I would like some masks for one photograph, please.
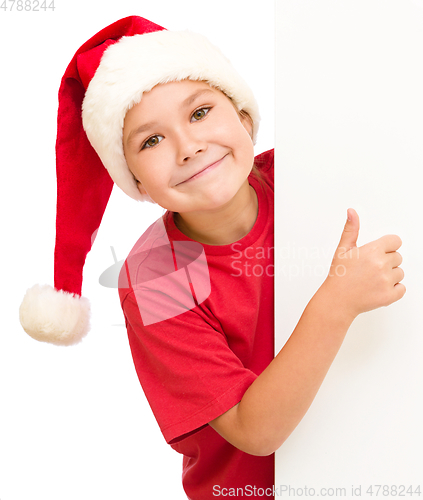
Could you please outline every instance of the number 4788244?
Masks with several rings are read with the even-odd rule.
[[[38,0],[3,0],[0,6],[0,10],[7,11],[29,11],[36,12],[43,11],[45,12],[49,10],[54,11],[55,9],[54,0],[44,0],[41,2]]]

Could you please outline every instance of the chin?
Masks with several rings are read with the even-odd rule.
[[[230,203],[236,195],[238,191],[237,189],[216,190],[211,196],[207,198],[207,204],[208,208],[212,210],[214,209],[218,209]]]

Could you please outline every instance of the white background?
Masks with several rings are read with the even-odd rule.
[[[277,3],[277,108],[277,181],[276,214],[278,279],[277,300],[277,347],[281,347],[294,328],[306,304],[325,278],[345,222],[347,207],[355,208],[361,219],[359,246],[389,233],[400,234],[407,292],[402,300],[388,307],[367,313],[356,319],[320,391],[305,418],[277,453],[276,485],[296,488],[315,488],[316,497],[320,488],[346,487],[347,498],[353,498],[351,488],[362,486],[362,498],[372,498],[365,493],[370,485],[420,485],[423,493],[422,319],[421,308],[423,297],[421,254],[422,243],[423,95],[423,2],[406,0],[284,0]]]
[[[423,2],[419,0],[358,0],[328,1],[284,0],[277,3],[277,203],[278,261],[277,348],[281,347],[293,329],[306,304],[321,283],[341,233],[348,207],[356,208],[361,218],[360,245],[391,232],[402,237],[407,294],[398,304],[357,318],[331,370],[307,416],[277,454],[276,484],[316,488],[376,484],[416,484],[421,480],[422,414],[421,331],[422,275],[419,252],[422,242],[420,228],[423,113],[422,91]],[[55,196],[54,149],[58,87],[65,68],[78,46],[100,29],[123,16],[139,14],[170,29],[191,29],[205,34],[227,54],[252,87],[258,99],[263,119],[256,153],[273,146],[273,1],[179,1],[106,3],[56,0],[54,12],[5,12],[0,9],[1,69],[1,162],[5,178],[1,184],[2,235],[2,325],[0,339],[0,500],[186,498],[181,488],[181,458],[166,445],[139,386],[131,360],[116,290],[100,287],[97,277],[113,263],[111,245],[121,260],[144,229],[163,212],[144,204],[140,206],[115,190],[85,269],[84,293],[92,302],[92,331],[80,346],[64,349],[32,341],[20,328],[17,311],[25,289],[35,283],[53,283]]]
[[[274,146],[274,27],[273,0],[243,2],[171,0],[145,2],[125,0],[117,2],[55,0],[55,12],[21,12],[0,10],[1,116],[1,162],[3,175],[0,196],[2,219],[1,257],[2,273],[2,322],[0,340],[0,500],[101,500],[186,499],[181,484],[181,457],[165,443],[137,380],[128,345],[117,290],[100,287],[98,280],[100,273],[113,264],[112,245],[118,259],[123,259],[146,227],[163,213],[160,208],[134,202],[115,189],[96,240],[85,266],[83,294],[90,299],[92,308],[92,328],[87,338],[78,347],[62,348],[35,342],[24,333],[18,321],[18,308],[26,289],[36,283],[53,283],[53,262],[56,191],[54,150],[56,130],[57,97],[61,76],[79,46],[105,26],[127,15],[141,15],[169,29],[189,29],[205,34],[230,58],[256,94],[262,113],[262,125],[256,153]]]

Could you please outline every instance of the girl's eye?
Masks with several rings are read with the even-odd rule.
[[[141,149],[144,149],[153,147],[160,143],[163,138],[163,136],[155,135],[146,140]]]
[[[196,121],[198,121],[205,117],[208,112],[209,112],[210,108],[200,108],[195,111],[192,116],[191,122]]]

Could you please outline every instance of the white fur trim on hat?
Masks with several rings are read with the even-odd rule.
[[[165,30],[146,34],[123,37],[104,52],[99,66],[86,91],[82,109],[83,126],[89,140],[115,183],[129,196],[138,200],[144,199],[137,188],[137,184],[127,165],[123,152],[122,137],[124,119],[128,110],[140,101],[143,93],[149,91],[158,84],[188,79],[207,82],[223,92],[232,100],[239,111],[245,110],[253,120],[253,142],[255,139],[260,119],[257,104],[252,91],[217,47],[211,44],[204,36],[187,31],[175,32]]]
[[[36,340],[59,345],[67,346],[79,343],[89,330],[90,307],[88,299],[61,290],[57,290],[49,285],[36,285],[27,290],[19,310],[20,322],[27,334]]]

